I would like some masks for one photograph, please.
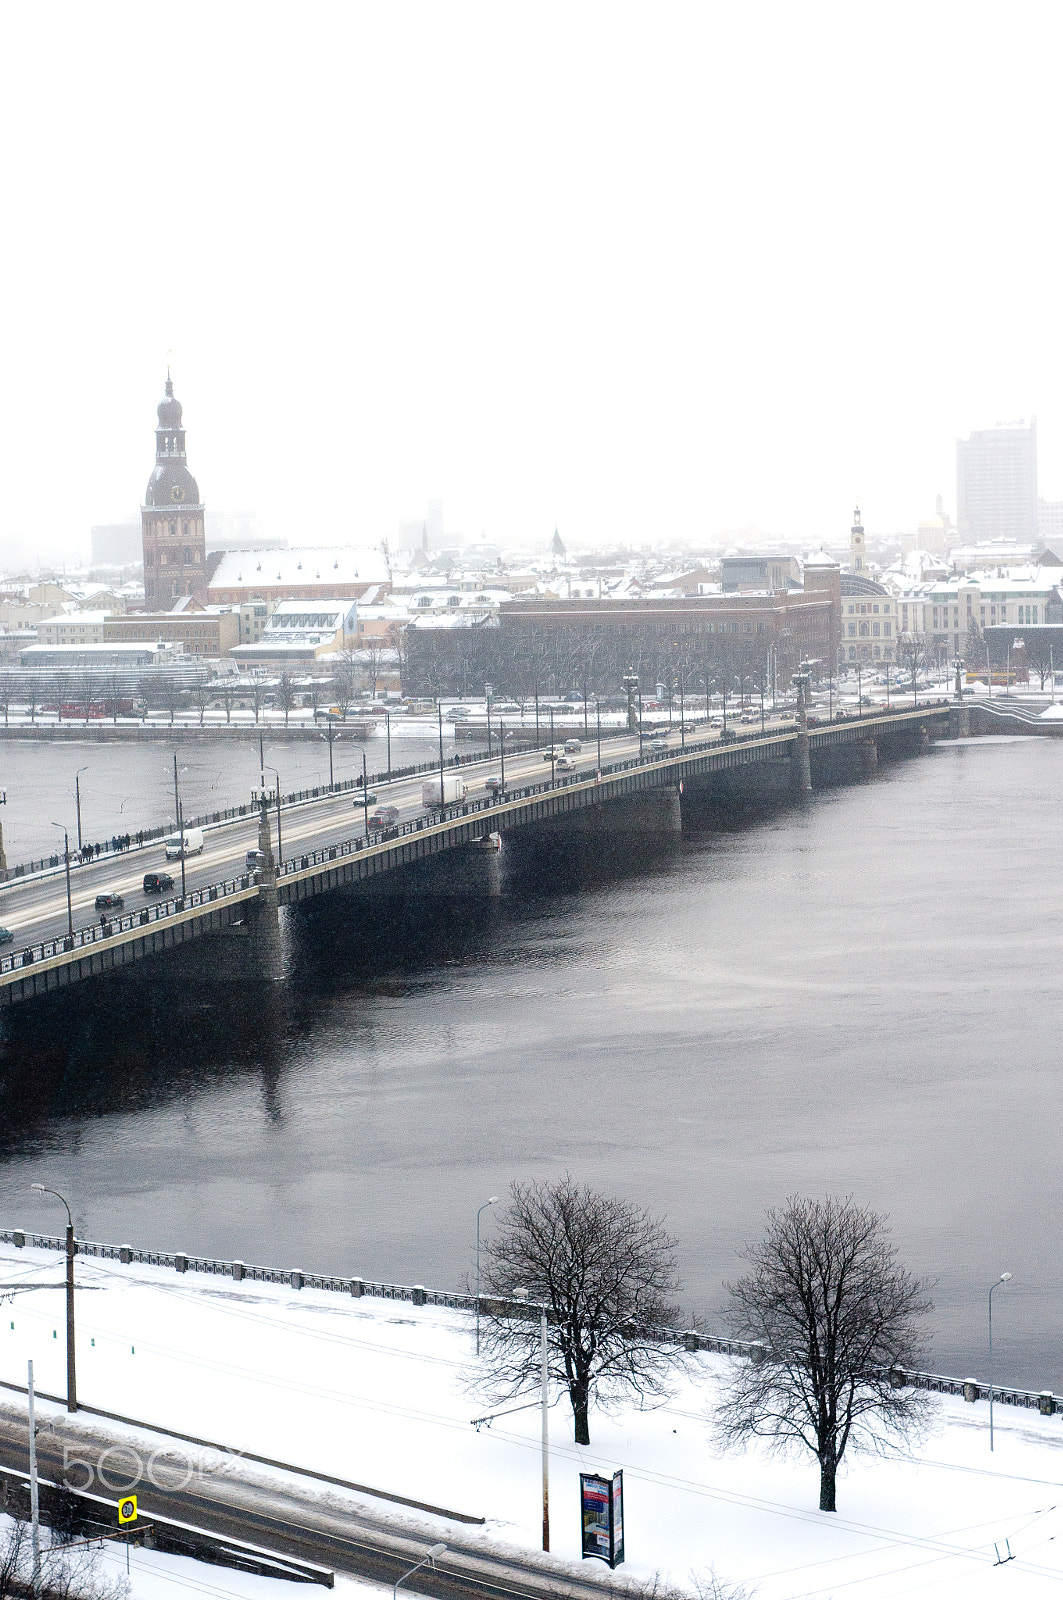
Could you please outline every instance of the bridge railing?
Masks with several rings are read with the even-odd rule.
[[[358,1298],[363,1296],[408,1303],[417,1306],[436,1306],[475,1313],[476,1296],[465,1292],[429,1289],[422,1285],[401,1285],[354,1276],[308,1272],[302,1269],[269,1267],[235,1260],[227,1261],[180,1252],[166,1252],[78,1239],[75,1246],[79,1255],[131,1265],[141,1265],[226,1278],[230,1280],[275,1284],[298,1290],[306,1288]],[[702,1351],[754,1360],[762,1347],[754,1341],[731,1339],[696,1329],[660,1327],[654,1336],[663,1343],[680,1344],[690,1353]],[[890,1370],[890,1379],[897,1387],[910,1386],[975,1401],[988,1394],[988,1386],[974,1380],[896,1368]],[[1048,1416],[1063,1412],[1063,1398],[1050,1390],[1029,1391],[1011,1386],[993,1384],[993,1396],[996,1403],[1037,1410]],[[65,1238],[16,1229],[0,1229],[0,1243],[65,1253]],[[493,1310],[497,1304],[490,1295],[480,1295],[481,1308]]]
[[[74,932],[30,944],[21,951],[9,953],[0,959],[0,975],[31,966],[45,960],[105,942],[119,933],[147,928],[186,910],[206,906],[252,887],[252,876],[245,874],[237,877],[189,891],[184,897],[177,896],[128,913],[120,913],[109,918],[105,913],[99,922],[76,928]]]
[[[507,789],[504,794],[471,798],[379,831],[298,853],[277,866],[278,880],[316,866],[325,865],[465,817],[487,815],[509,802],[557,793],[588,781],[598,773],[603,780],[636,770],[754,742],[783,742],[792,737],[793,729],[764,732],[756,729],[741,733],[730,733],[726,742],[716,735],[644,750],[643,754],[589,769]],[[244,874],[157,903],[152,906],[77,928],[72,933],[32,943],[19,952],[12,952],[0,958],[0,975],[103,941],[121,933],[148,926],[185,911],[198,908],[254,886],[252,876]],[[406,773],[438,774],[439,762],[422,764]],[[289,801],[332,793],[326,786],[322,791],[298,791]],[[347,782],[346,788],[357,795],[363,792],[361,783]],[[238,807],[239,814],[251,815],[257,807]],[[479,761],[483,756],[473,755],[464,760]],[[444,766],[464,763],[460,757]]]

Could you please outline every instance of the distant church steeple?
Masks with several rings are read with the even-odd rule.
[[[177,599],[190,595],[205,603],[207,596],[205,536],[205,514],[196,480],[187,468],[182,406],[174,396],[169,366],[164,397],[157,407],[156,462],[145,493],[142,520],[145,602],[147,609],[169,609]]]
[[[549,554],[555,559],[564,559],[566,556],[566,550],[564,545],[560,538],[557,528],[555,526],[555,531],[551,542]]]
[[[856,506],[854,513],[854,519],[851,531],[850,554],[850,573],[854,575],[866,576],[866,565],[864,541],[864,529],[862,525],[860,507]]]

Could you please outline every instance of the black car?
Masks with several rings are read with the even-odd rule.
[[[174,889],[174,878],[166,871],[153,871],[145,874],[143,880],[143,888],[146,893],[158,893]]]
[[[121,909],[124,905],[124,897],[118,892],[105,892],[98,894],[95,898],[95,906],[96,910],[105,909]]]
[[[352,805],[357,809],[377,804],[378,798],[374,792],[371,791],[366,794],[359,792]]]
[[[0,945],[13,942],[14,938],[13,932],[5,927],[0,927]]]

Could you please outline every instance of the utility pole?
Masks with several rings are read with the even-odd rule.
[[[50,1194],[59,1199],[64,1206],[67,1216],[65,1243],[66,1247],[66,1306],[67,1338],[67,1408],[70,1413],[77,1412],[75,1345],[75,1311],[74,1292],[75,1288],[74,1261],[77,1252],[72,1215],[68,1201],[60,1192],[38,1183],[32,1183],[30,1187],[35,1192]]]
[[[29,1438],[30,1493],[32,1538],[32,1589],[35,1600],[39,1600],[41,1592],[41,1569],[38,1478],[37,1471],[33,1363],[31,1359],[28,1363],[28,1404]]]
[[[542,1548],[547,1553],[550,1549],[549,1494],[548,1362],[548,1335],[547,1314],[545,1305],[540,1307],[541,1317],[540,1329],[541,1335],[541,1403],[542,1425]]]
[[[500,760],[501,762],[501,796],[505,798],[505,770],[504,747],[504,724],[500,719],[499,728]]]

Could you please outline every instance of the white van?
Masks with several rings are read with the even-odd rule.
[[[164,841],[165,855],[168,860],[174,860],[202,853],[204,846],[204,837],[203,830],[198,828],[187,828],[183,834],[175,834],[167,837]]]

